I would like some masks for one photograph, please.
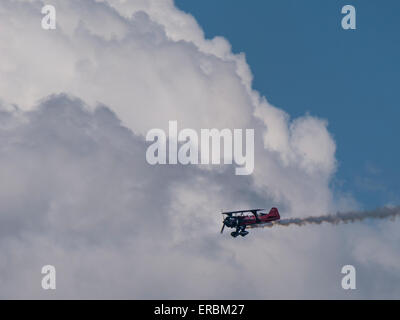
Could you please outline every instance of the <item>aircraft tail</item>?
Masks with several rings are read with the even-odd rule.
[[[280,215],[278,209],[274,207],[272,208],[271,209],[268,215],[277,219],[280,219]]]

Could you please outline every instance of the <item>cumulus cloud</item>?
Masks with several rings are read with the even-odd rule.
[[[338,209],[328,184],[336,170],[335,143],[328,130],[326,121],[307,115],[293,120],[282,110],[270,105],[251,85],[252,76],[243,54],[232,54],[228,40],[221,38],[205,39],[202,30],[193,17],[177,9],[172,1],[72,0],[48,0],[57,8],[57,30],[45,31],[40,26],[43,1],[5,0],[0,3],[0,140],[1,212],[0,217],[1,257],[0,261],[1,297],[124,298],[244,298],[343,297],[340,281],[340,266],[352,261],[371,266],[364,274],[387,265],[389,269],[384,280],[389,281],[396,275],[398,257],[394,249],[387,250],[382,262],[378,254],[367,261],[361,259],[365,241],[351,247],[342,245],[347,237],[356,237],[346,225],[335,229],[324,226],[282,232],[278,230],[255,230],[250,237],[236,241],[218,234],[222,217],[217,213],[222,209],[278,205],[285,216],[308,216],[310,212],[328,213]],[[235,176],[231,165],[206,170],[195,166],[150,166],[145,159],[146,148],[145,133],[152,128],[167,129],[169,120],[177,120],[180,128],[255,128],[255,170],[252,176]],[[40,268],[45,264],[54,264],[57,269],[58,290],[54,293],[44,292],[40,286]],[[354,294],[355,297],[370,297],[383,291],[371,286]],[[371,227],[363,225],[358,231],[362,240],[369,234]],[[399,290],[392,288],[385,295],[394,297]],[[379,222],[383,229],[389,222]],[[387,241],[379,239],[381,247]]]

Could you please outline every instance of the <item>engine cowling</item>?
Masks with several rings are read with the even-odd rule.
[[[238,222],[236,218],[232,217],[227,217],[224,221],[224,223],[227,227],[232,228],[237,226]]]

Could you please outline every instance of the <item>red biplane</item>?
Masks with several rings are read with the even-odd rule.
[[[275,221],[280,219],[280,217],[278,209],[273,207],[268,214],[259,212],[266,209],[255,209],[234,211],[226,212],[221,213],[228,216],[223,220],[223,225],[221,231],[222,234],[225,226],[232,228],[236,228],[236,231],[230,233],[232,237],[237,237],[238,235],[245,236],[250,232],[245,231],[246,227],[250,228],[259,227],[267,225],[272,225],[271,221]],[[251,215],[245,215],[245,213],[251,213]]]

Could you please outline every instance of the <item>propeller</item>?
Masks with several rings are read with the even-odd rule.
[[[225,224],[223,220],[223,225],[221,229],[221,232],[220,233],[222,234],[224,230],[225,226]]]
[[[222,234],[224,230],[225,226],[225,220],[223,217],[223,225],[220,232]],[[221,215],[223,211],[223,210],[222,208],[221,211]]]

